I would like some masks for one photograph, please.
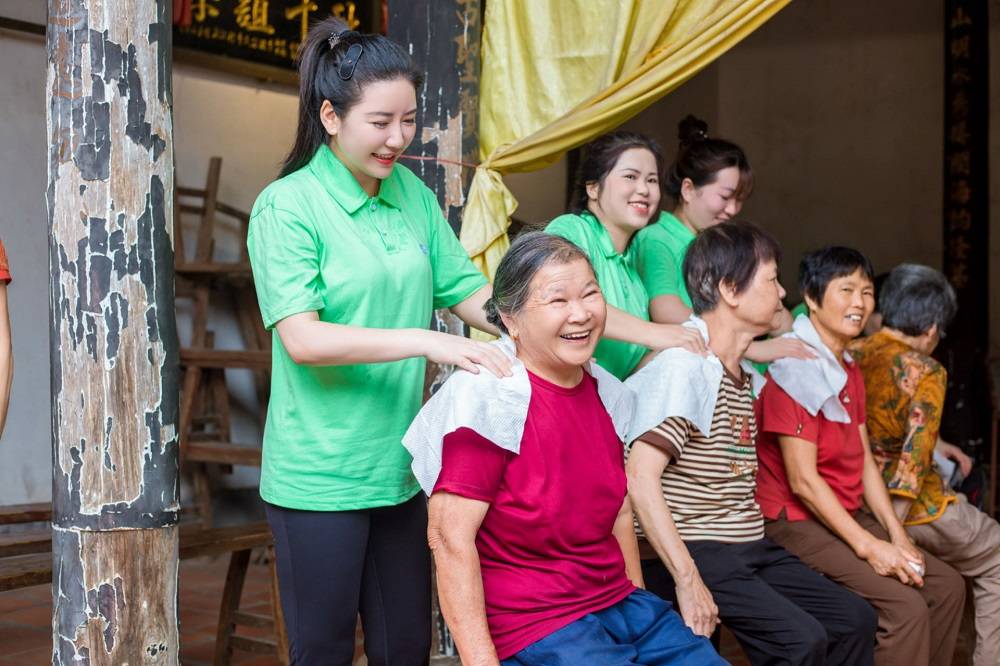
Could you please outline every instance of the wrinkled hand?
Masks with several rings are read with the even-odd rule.
[[[676,591],[680,613],[686,625],[697,635],[710,637],[715,630],[718,623],[718,609],[710,592],[704,584],[699,574],[695,572],[688,580],[678,580],[676,586]]]
[[[497,347],[489,343],[478,341],[455,335],[426,330],[419,333],[424,337],[421,341],[422,355],[435,363],[454,365],[475,374],[479,374],[479,366],[483,367],[499,378],[511,376],[511,360]]]
[[[782,337],[778,337],[765,340],[752,342],[746,353],[746,358],[759,363],[769,363],[782,358],[794,358],[806,360],[816,358],[817,354],[809,345],[798,339]]]
[[[895,577],[902,583],[919,587],[923,587],[923,577],[909,565],[911,561],[918,563],[922,572],[924,568],[924,561],[922,555],[909,543],[903,544],[891,543],[877,538],[871,545],[864,558],[880,576]]]
[[[971,472],[974,461],[957,446],[939,439],[936,445],[937,450],[946,458],[951,460],[958,464],[963,477],[968,477]]]
[[[654,351],[670,348],[682,348],[697,354],[706,355],[707,349],[704,339],[699,331],[693,328],[675,324],[654,324],[657,332],[656,339],[653,346]]]

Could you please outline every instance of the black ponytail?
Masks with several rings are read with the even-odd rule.
[[[679,204],[681,200],[681,190],[684,179],[690,179],[696,188],[715,182],[718,172],[729,167],[737,167],[740,175],[737,196],[742,200],[748,197],[753,187],[753,174],[748,160],[743,150],[737,145],[729,141],[708,136],[708,123],[692,115],[688,115],[679,123],[678,130],[679,146],[677,156],[668,170],[663,189]]]
[[[328,142],[329,136],[320,119],[320,109],[324,100],[329,100],[338,116],[342,117],[361,99],[364,88],[370,83],[405,78],[418,90],[423,84],[423,74],[416,69],[408,54],[400,45],[381,35],[359,33],[349,29],[341,19],[330,17],[312,26],[300,48],[298,59],[300,86],[300,97],[298,121],[295,143],[283,163],[280,176],[288,175],[306,165],[312,158],[318,148]]]

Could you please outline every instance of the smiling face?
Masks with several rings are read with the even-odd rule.
[[[685,179],[681,186],[681,204],[676,212],[696,233],[717,224],[731,219],[737,215],[742,208],[743,200],[740,196],[740,172],[737,166],[723,168],[717,172],[714,181],[699,187],[694,186],[690,179]]]
[[[583,259],[575,259],[565,263],[547,263],[536,272],[531,281],[529,298],[519,311],[510,315],[502,315],[504,323],[517,346],[517,355],[532,372],[550,381],[559,383],[579,381],[579,373],[592,356],[604,329],[607,310],[605,301],[589,263]]]
[[[822,297],[822,303],[817,304],[810,297],[805,298],[810,309],[810,317],[819,332],[839,341],[845,343],[861,334],[868,318],[874,309],[875,301],[874,285],[862,270],[858,269],[850,275],[831,279]]]
[[[760,262],[750,283],[744,291],[731,297],[736,306],[735,310],[738,316],[752,328],[756,334],[762,334],[772,329],[775,317],[783,308],[782,300],[786,293],[779,280],[778,266],[772,258],[771,260]],[[721,289],[724,294],[728,287],[722,284]]]
[[[645,227],[657,212],[661,195],[656,157],[649,149],[636,147],[625,150],[600,182],[587,183],[588,206],[592,213],[607,227],[629,238],[637,231]]]
[[[343,117],[337,115],[329,101],[324,101],[320,114],[323,124],[330,136],[330,147],[355,177],[368,194],[373,195],[378,191],[379,181],[389,176],[397,159],[413,140],[415,134],[416,94],[413,84],[404,77],[390,80],[373,82],[365,86],[360,101],[346,112]]]

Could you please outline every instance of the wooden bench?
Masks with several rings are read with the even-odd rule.
[[[271,548],[271,534],[266,521],[240,525],[205,529],[196,524],[181,524],[179,539],[179,558],[184,559],[231,554],[220,607],[214,663],[218,666],[229,665],[234,650],[263,654],[275,654],[281,664],[287,664],[288,649],[271,554],[271,584],[272,616],[240,611],[240,602],[253,548]],[[47,528],[0,536],[0,591],[51,583],[52,577],[51,531]],[[0,507],[0,525],[51,521],[51,509],[47,504]],[[257,638],[240,635],[237,631],[239,626],[265,628],[271,632],[271,638]]]

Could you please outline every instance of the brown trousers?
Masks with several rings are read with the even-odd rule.
[[[906,528],[909,534],[919,546],[946,562],[964,576],[971,578],[975,605],[976,645],[974,655],[974,666],[997,666],[1000,662],[1000,524],[967,502],[963,495],[958,501],[947,506],[942,516],[933,522]]]
[[[879,616],[874,663],[878,666],[950,666],[961,621],[965,595],[965,585],[962,576],[949,566],[929,553],[924,552],[926,567],[923,589],[907,586],[896,579],[878,575],[867,562],[857,557],[850,547],[818,521],[810,519],[799,521],[771,520],[766,527],[767,535],[816,570],[868,600],[877,611]],[[888,535],[874,517],[863,511],[857,511],[853,516],[861,526],[880,539],[888,540]]]

